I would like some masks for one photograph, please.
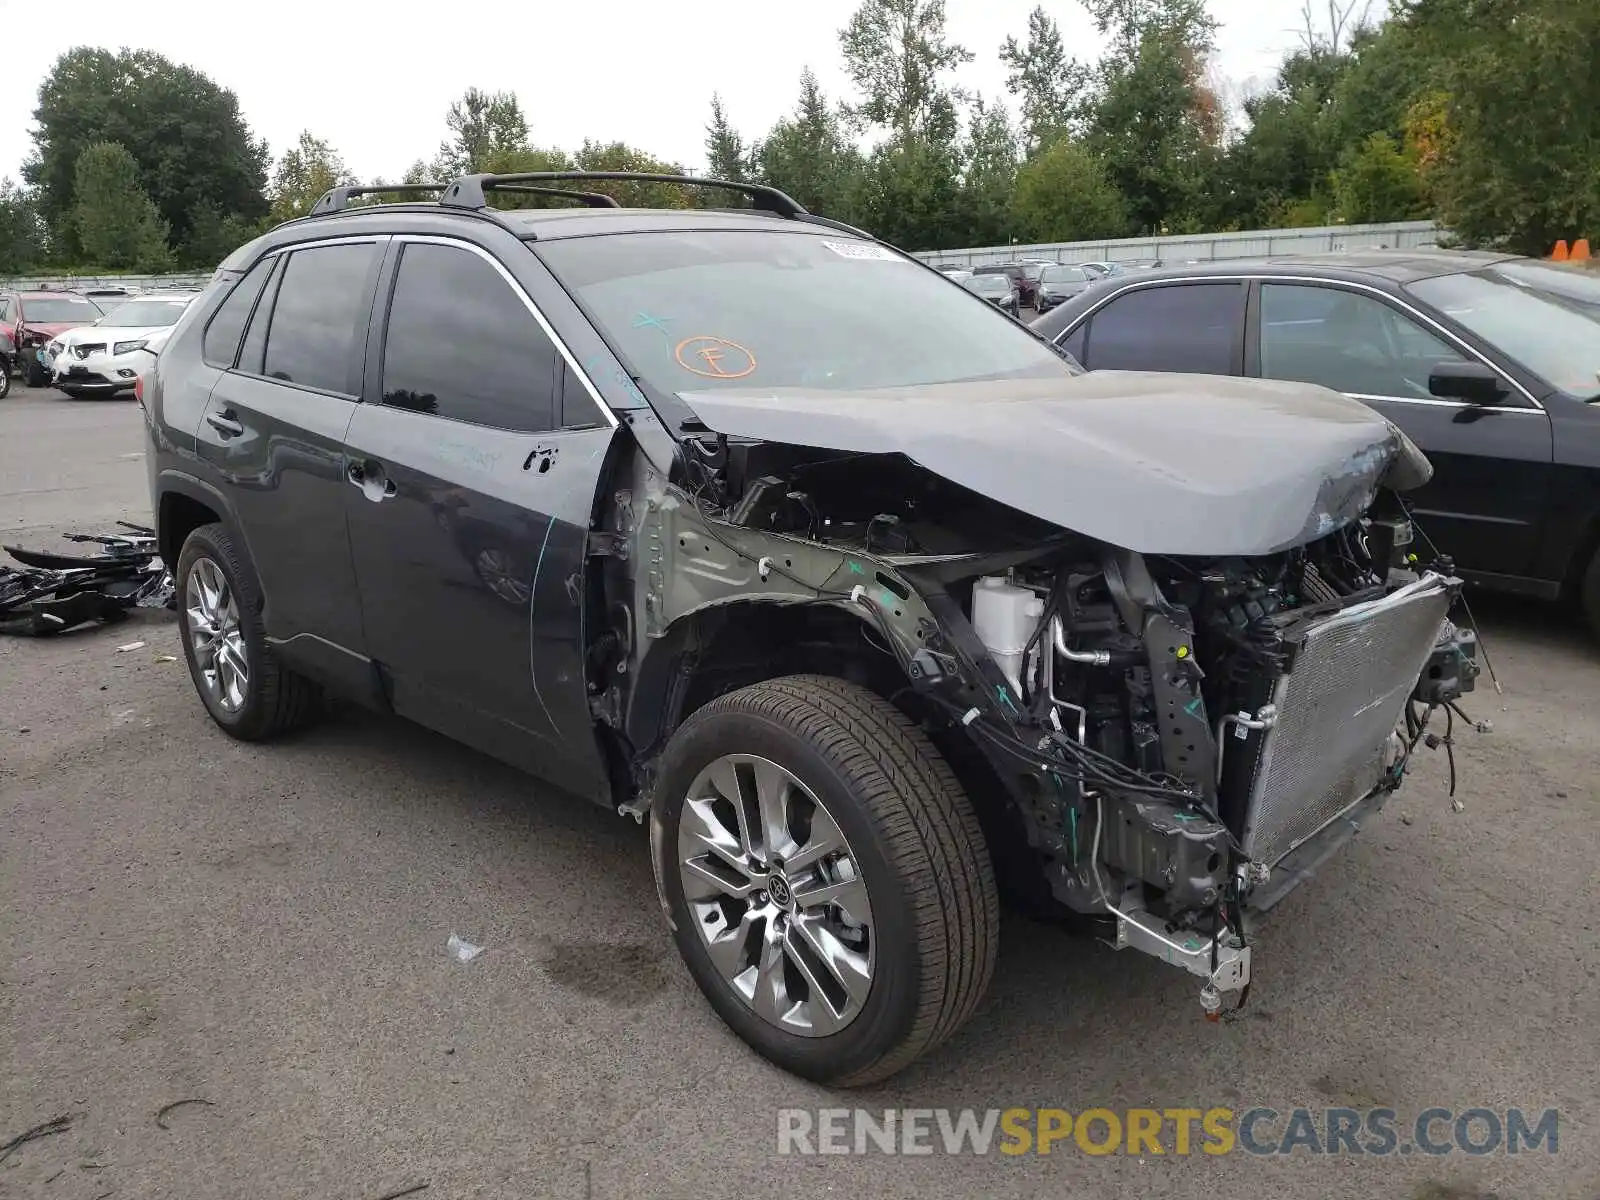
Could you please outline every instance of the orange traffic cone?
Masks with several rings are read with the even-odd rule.
[[[1584,238],[1578,238],[1573,245],[1570,256],[1571,261],[1589,261],[1591,254],[1588,239]]]
[[[1563,239],[1557,242],[1551,255],[1551,261],[1567,261],[1569,256],[1567,241]]]

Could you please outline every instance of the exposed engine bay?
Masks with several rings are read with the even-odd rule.
[[[1376,488],[1366,515],[1305,543],[1270,555],[1208,558],[1137,553],[1067,531],[933,474],[898,454],[855,454],[720,437],[688,440],[687,476],[648,507],[662,527],[644,540],[660,553],[647,578],[691,580],[676,590],[643,587],[647,637],[677,618],[757,590],[773,602],[844,607],[877,631],[865,643],[891,657],[909,686],[906,708],[979,749],[1006,795],[974,798],[1015,812],[1055,905],[1089,919],[1115,946],[1141,949],[1201,977],[1207,1016],[1243,999],[1251,976],[1246,914],[1267,910],[1346,841],[1401,783],[1418,744],[1451,748],[1449,729],[1478,672],[1475,636],[1447,620],[1461,586],[1446,560],[1422,568],[1410,554],[1411,524],[1395,493]],[[1449,724],[1443,737],[1426,732],[1438,712]]]

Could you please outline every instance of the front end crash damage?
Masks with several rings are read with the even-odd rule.
[[[1177,552],[1168,522],[1137,500],[1138,476],[1086,503],[1073,488],[1020,476],[989,492],[952,456],[940,473],[853,430],[818,422],[802,448],[767,414],[747,428],[710,403],[724,431],[688,440],[670,481],[641,460],[609,506],[604,594],[612,614],[609,650],[590,678],[595,713],[616,739],[634,816],[648,812],[653,761],[683,714],[716,695],[786,669],[854,671],[921,722],[948,757],[982,765],[959,771],[986,823],[1002,874],[1031,873],[1055,910],[1085,918],[1116,948],[1135,947],[1200,977],[1207,1016],[1244,999],[1251,978],[1247,915],[1266,911],[1333,854],[1399,786],[1435,712],[1452,721],[1477,672],[1475,638],[1447,620],[1460,585],[1447,568],[1403,571],[1410,526],[1395,492],[1427,479],[1427,462],[1380,417],[1330,407],[1333,442],[1298,430],[1310,466],[1285,484],[1301,511],[1279,509],[1228,531],[1206,529],[1197,553]],[[1196,531],[1197,513],[1235,511],[1251,480],[1230,491],[1214,471],[1180,521]],[[1168,483],[1172,465],[1149,453],[1141,466]],[[770,624],[776,637],[740,638]],[[1099,535],[1114,527],[1130,546]],[[719,647],[744,647],[731,663]],[[1020,846],[995,846],[1011,830]]]

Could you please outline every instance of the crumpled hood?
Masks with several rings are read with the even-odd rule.
[[[1213,556],[1270,554],[1312,541],[1351,522],[1368,507],[1379,484],[1400,490],[1419,486],[1433,470],[1416,446],[1372,408],[1315,385],[1209,376],[1127,372],[1099,372],[1056,379],[942,384],[855,392],[744,388],[683,392],[682,398],[711,430],[731,436],[860,453],[900,453],[947,480],[1070,530],[1140,553]]]

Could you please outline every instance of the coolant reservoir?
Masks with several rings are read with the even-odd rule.
[[[1043,615],[1044,600],[1031,590],[1010,584],[1002,577],[981,577],[974,585],[971,620],[976,633],[1020,697],[1024,654],[1027,644]]]

